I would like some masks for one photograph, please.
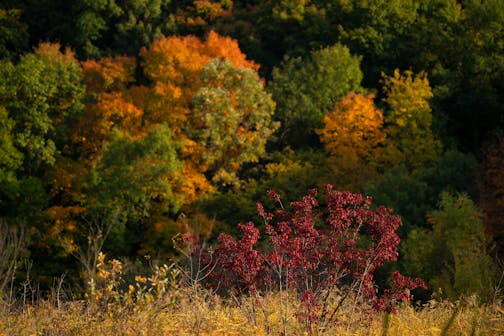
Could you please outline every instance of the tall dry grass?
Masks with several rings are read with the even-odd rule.
[[[0,336],[15,335],[138,335],[282,335],[283,327],[279,310],[280,300],[278,294],[272,293],[260,299],[263,310],[258,306],[257,298],[248,297],[241,300],[239,305],[229,299],[223,299],[204,290],[195,297],[192,289],[180,288],[167,291],[162,297],[150,301],[146,300],[132,304],[108,303],[105,308],[85,301],[68,302],[59,307],[48,301],[42,301],[34,305],[28,305],[17,310],[0,309]],[[373,315],[357,312],[350,322],[350,307],[343,309],[338,317],[338,323],[325,330],[313,330],[313,335],[410,335],[414,336],[429,335],[504,335],[504,309],[499,304],[483,305],[432,301],[424,307],[416,308],[406,305],[400,308],[397,314],[386,316],[382,313]],[[290,314],[287,319],[287,330],[289,335],[307,335],[308,333],[294,315],[297,301],[293,300]]]
[[[96,280],[85,300],[63,300],[59,292],[49,300],[40,300],[35,303],[25,300],[14,302],[0,301],[0,336],[15,335],[66,335],[147,335],[151,336],[162,335],[284,335],[284,327],[289,335],[398,335],[403,336],[468,335],[504,335],[504,309],[501,303],[482,305],[473,297],[454,302],[432,300],[423,306],[414,308],[410,305],[404,304],[394,316],[373,312],[365,307],[352,307],[348,304],[338,311],[337,322],[327,327],[315,323],[310,331],[296,318],[295,313],[300,303],[293,292],[287,308],[279,293],[271,292],[261,296],[255,296],[222,298],[196,284],[185,281],[177,268],[169,266],[154,267],[151,276],[137,276],[133,283],[125,283],[122,265],[118,260],[105,261],[105,255],[100,255]]]

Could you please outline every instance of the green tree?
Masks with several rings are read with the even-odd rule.
[[[14,144],[24,155],[24,174],[31,175],[40,175],[39,167],[43,164],[54,165],[57,150],[62,148],[68,141],[67,122],[77,117],[84,107],[81,101],[84,91],[79,66],[72,53],[68,48],[64,53],[59,52],[60,46],[56,44],[41,44],[34,53],[23,56],[18,64],[7,62],[0,64],[0,103],[7,111],[9,116],[15,123],[13,128]]]
[[[236,68],[231,62],[218,59],[214,59],[203,68],[201,75],[201,87],[193,98],[193,112],[196,119],[195,123],[186,129],[186,134],[202,148],[206,148],[201,157],[202,165],[208,167],[206,173],[213,182],[230,183],[236,180],[236,173],[243,163],[250,162],[257,162],[265,152],[266,142],[277,127],[277,123],[271,122],[275,105],[270,95],[266,91],[256,72],[247,68]]]
[[[257,202],[259,201],[267,207],[275,205],[272,200],[267,194],[267,190],[274,190],[286,200],[295,199],[302,196],[308,190],[315,188],[323,188],[327,183],[324,177],[331,177],[330,181],[339,182],[332,179],[332,173],[327,169],[326,158],[323,152],[311,150],[294,152],[291,148],[286,148],[280,152],[271,152],[259,163],[250,167],[245,173],[249,178],[227,190],[211,193],[194,204],[206,212],[208,216],[224,223],[232,230],[236,229],[237,223],[250,221],[252,219],[257,222],[262,222],[261,218],[257,213]]]
[[[41,238],[53,244],[49,251],[60,248],[65,256],[72,254],[81,265],[81,275],[86,291],[91,289],[95,280],[99,252],[106,251],[116,256],[135,255],[144,240],[145,235],[149,234],[150,218],[158,214],[166,216],[179,209],[181,199],[174,191],[174,175],[182,167],[177,155],[177,144],[172,141],[173,135],[170,129],[164,125],[160,125],[147,133],[144,137],[135,139],[125,132],[116,128],[112,131],[111,140],[106,144],[102,157],[93,168],[85,172],[86,184],[82,191],[83,195],[78,204],[51,207],[46,212],[47,217],[53,220],[46,233],[41,233]],[[56,243],[53,239],[56,234]],[[155,252],[151,250],[145,253]]]
[[[504,37],[504,4],[497,0],[486,1],[472,0],[457,1],[452,0],[421,1],[416,21],[397,44],[398,50],[397,56],[409,62],[405,67],[412,67],[417,70],[424,69],[429,73],[434,93],[433,106],[437,132],[447,136],[454,137],[463,148],[476,151],[490,130],[502,127],[504,122],[502,106],[504,65],[502,41]],[[396,66],[402,64],[396,61]]]
[[[418,227],[426,227],[426,213],[434,208],[436,200],[433,197],[431,187],[417,175],[412,174],[403,166],[397,166],[388,170],[377,180],[367,184],[364,189],[366,193],[372,196],[376,204],[385,205],[394,209],[397,214],[401,216],[403,220],[403,224],[398,231],[401,238],[406,237],[411,230]]]
[[[115,29],[110,33],[112,41],[111,52],[116,55],[120,54],[135,55],[143,47],[151,45],[153,41],[168,35],[177,30],[173,7],[173,0],[140,0],[128,1],[120,0],[116,2],[121,9],[121,14],[119,18],[115,20]]]
[[[42,43],[32,53],[22,56],[18,62],[7,61],[0,64],[0,103],[2,131],[9,130],[7,137],[2,136],[2,174],[6,171],[8,182],[2,181],[0,188],[1,203],[0,208],[1,216],[9,217],[12,223],[27,223],[30,242],[28,249],[35,264],[34,271],[38,274],[59,274],[63,271],[61,253],[57,236],[58,226],[49,227],[44,211],[50,206],[59,206],[75,205],[75,199],[63,204],[60,193],[54,192],[53,183],[48,174],[67,152],[69,141],[69,129],[79,116],[83,109],[82,102],[84,91],[79,64],[69,49],[62,52],[57,44]],[[52,234],[53,241],[46,238]]]
[[[290,57],[309,56],[311,50],[319,49],[332,45],[337,42],[338,30],[336,26],[331,26],[330,18],[323,2],[307,0],[286,0],[248,1],[234,0],[231,15],[223,16],[215,22],[214,29],[224,35],[228,35],[238,40],[242,49],[247,55],[261,64],[260,75],[269,79],[272,69],[280,64],[286,54]]]
[[[68,127],[84,108],[81,102],[84,89],[81,79],[80,67],[69,49],[61,53],[59,45],[43,43],[38,46],[34,53],[26,54],[15,64],[10,61],[6,61],[0,64],[0,105],[5,113],[1,113],[3,130],[10,129],[9,134],[2,146],[6,153],[3,170],[7,167],[7,178],[9,183],[2,184],[0,193],[2,194],[2,214],[12,217],[22,218],[35,228],[40,226],[43,209],[49,204],[49,196],[45,189],[46,181],[44,177],[49,168],[54,165],[61,152],[68,143]]]
[[[426,168],[418,174],[421,180],[428,184],[432,190],[432,195],[438,195],[444,190],[454,193],[466,193],[469,197],[474,198],[478,196],[477,188],[477,184],[481,177],[481,166],[473,155],[469,153],[465,153],[455,150],[446,150],[442,155],[437,165]]]
[[[0,8],[0,59],[12,59],[20,55],[20,53],[26,50],[28,46],[28,38],[27,25],[20,20],[21,12],[19,9],[14,9],[6,10]]]
[[[75,16],[75,27],[71,27],[75,30],[71,43],[81,52],[83,56],[97,58],[103,55],[104,50],[100,48],[99,43],[103,35],[109,28],[111,21],[122,14],[121,8],[116,4],[115,0],[98,0],[96,1],[82,0],[73,4],[72,10]]]
[[[340,44],[336,45],[311,52],[310,57],[304,59],[299,57],[293,58],[287,57],[281,65],[273,70],[272,79],[268,87],[277,105],[275,118],[283,123],[279,133],[281,142],[297,147],[307,142],[310,137],[317,139],[314,130],[323,126],[322,120],[324,114],[332,110],[336,102],[351,91],[359,91],[363,74],[360,69],[360,58],[351,54],[348,48]]]
[[[439,194],[443,191],[449,191],[453,193],[464,193],[476,198],[476,182],[480,176],[480,167],[473,156],[453,150],[444,152],[437,164],[411,173],[405,166],[397,166],[387,170],[380,178],[367,184],[364,189],[366,193],[372,196],[377,204],[385,205],[394,209],[403,219],[403,226],[399,228],[400,238],[406,238],[412,229],[427,227],[426,217],[429,212],[435,209]]]
[[[142,138],[136,140],[118,130],[114,130],[113,139],[107,146],[96,168],[90,172],[90,181],[87,199],[90,203],[90,208],[102,209],[106,210],[117,207],[121,209],[122,215],[127,216],[146,216],[154,199],[165,201],[164,211],[175,211],[181,206],[173,192],[169,177],[182,167],[178,159],[176,150],[178,146],[173,142],[171,129],[163,125],[159,125]]]
[[[18,0],[6,8],[20,9],[23,13],[23,17],[29,28],[30,40],[36,43],[40,41],[59,41],[65,45],[71,45],[76,51],[80,59],[89,58],[98,58],[108,55],[136,55],[141,47],[148,46],[154,40],[173,33],[176,29],[175,11],[180,4],[172,4],[173,0],[77,0],[73,1],[57,0]]]
[[[445,66],[448,71],[442,82],[449,88],[449,94],[440,102],[445,109],[449,122],[448,126],[452,133],[457,134],[461,144],[470,149],[477,150],[483,140],[491,130],[504,127],[504,42],[504,2],[496,0],[487,1],[471,0],[462,1],[463,10],[461,20],[458,27],[460,32],[455,38],[450,48],[454,48],[450,54],[451,58],[445,60]]]
[[[82,215],[84,227],[77,235],[88,235],[90,231],[100,246],[96,252],[100,251],[106,239],[109,239],[105,248],[121,255],[136,252],[135,248],[141,244],[143,235],[149,232],[149,218],[158,215],[169,215],[177,211],[181,205],[182,197],[175,192],[174,187],[179,182],[176,178],[177,172],[181,170],[182,165],[178,158],[177,151],[178,145],[172,140],[173,135],[170,129],[163,125],[159,125],[148,133],[145,137],[138,139],[133,139],[126,133],[122,133],[117,129],[113,131],[112,141],[106,146],[103,156],[95,168],[88,173],[89,180],[88,187],[85,191],[86,196],[84,200],[85,211]],[[82,237],[85,241],[90,238]]]
[[[339,40],[350,47],[351,51],[364,56],[362,66],[366,74],[366,81],[373,86],[379,78],[380,71],[390,71],[399,66],[409,67],[408,60],[402,58],[398,51],[402,43],[407,40],[404,36],[409,27],[414,24],[419,6],[421,1],[405,0],[398,0],[384,1],[380,0],[360,1],[353,1],[339,0],[327,5],[328,15],[335,17],[333,25],[337,27],[340,33]]]
[[[430,220],[432,227],[432,231],[422,230],[416,230],[412,231],[403,247],[405,258],[404,265],[408,272],[414,272],[430,282],[430,289],[442,288],[444,294],[451,299],[456,299],[461,295],[479,294],[482,299],[488,299],[493,287],[494,271],[494,266],[491,259],[486,251],[488,241],[485,235],[481,213],[467,195],[463,194],[453,195],[445,192],[440,195],[439,209],[431,213]]]
[[[15,124],[14,120],[10,119],[6,110],[3,106],[0,106],[0,217],[4,217],[11,218],[14,223],[28,222],[33,226],[40,217],[41,212],[47,204],[48,197],[44,189],[42,180],[37,177],[28,176],[24,173],[22,168],[24,156],[22,152],[15,146],[15,135],[13,132]]]
[[[4,107],[0,106],[0,185],[2,186],[0,189],[0,208],[2,213],[4,213],[6,205],[6,200],[16,192],[19,186],[19,182],[17,178],[17,170],[21,167],[23,158],[22,153],[18,151],[14,144],[12,130],[14,126],[14,121],[8,117],[7,112]]]

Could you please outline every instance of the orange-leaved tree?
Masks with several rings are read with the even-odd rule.
[[[174,141],[181,145],[177,150],[182,166],[173,180],[174,192],[183,196],[186,205],[217,186],[235,181],[237,172],[243,163],[256,161],[264,153],[266,140],[277,127],[271,120],[274,104],[257,73],[259,66],[245,57],[235,40],[210,32],[204,41],[192,36],[180,37],[174,36],[157,40],[149,47],[141,50],[143,72],[151,82],[145,85],[135,85],[136,60],[132,58],[120,56],[82,62],[82,72],[87,89],[85,112],[74,128],[72,134],[74,153],[91,168],[99,164],[105,145],[111,140],[110,136],[114,129],[136,139],[140,139],[157,126],[163,124],[170,128]]]
[[[73,133],[73,141],[81,158],[89,163],[96,163],[101,154],[104,143],[109,139],[112,129],[117,128],[127,130],[131,135],[140,132],[143,112],[142,108],[136,105],[130,87],[134,80],[134,74],[136,66],[135,58],[121,57],[107,57],[100,60],[89,60],[82,63],[82,71],[87,90],[86,105],[85,111],[76,126]]]
[[[382,111],[376,108],[374,104],[374,94],[363,95],[351,92],[340,101],[336,103],[332,112],[325,115],[323,120],[325,125],[323,129],[317,130],[325,149],[331,156],[338,156],[350,160],[362,160],[368,163],[373,160],[379,147],[383,142],[385,138],[385,134],[383,128],[383,116]]]
[[[183,144],[180,153],[184,166],[181,178],[185,181],[184,185],[190,201],[221,183],[233,182],[235,175],[242,163],[256,161],[259,155],[263,154],[265,142],[276,126],[271,120],[274,108],[274,104],[270,96],[265,92],[263,82],[257,75],[258,65],[246,59],[235,40],[210,32],[204,42],[193,36],[179,37],[174,36],[156,41],[148,48],[141,51],[144,73],[153,82],[145,108],[144,125],[166,123],[174,133],[175,139]],[[217,59],[222,61],[211,61]]]
[[[317,131],[326,151],[329,155],[327,163],[331,170],[332,178],[338,179],[338,187],[356,191],[360,190],[364,184],[376,175],[376,164],[385,139],[385,133],[383,127],[383,115],[381,110],[375,107],[374,100],[374,94],[367,95],[351,92],[337,102],[332,112],[323,116],[324,128]]]
[[[153,123],[166,122],[175,133],[180,133],[186,122],[190,117],[190,104],[193,96],[201,86],[201,81],[200,77],[202,69],[214,58],[228,59],[235,67],[246,67],[257,71],[258,67],[254,62],[247,60],[245,55],[240,50],[236,41],[226,37],[222,37],[211,31],[204,42],[193,36],[180,37],[174,36],[155,41],[148,49],[142,49],[141,54],[144,60],[143,65],[144,74],[153,82],[152,93],[153,97],[146,112],[146,123]]]

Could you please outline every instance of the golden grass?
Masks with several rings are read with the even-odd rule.
[[[119,304],[110,304],[105,307],[99,307],[83,302],[69,302],[59,308],[45,301],[33,306],[27,306],[19,311],[0,310],[0,335],[147,335],[151,336],[158,335],[281,335],[283,331],[278,294],[270,294],[260,300],[265,311],[261,310],[257,300],[253,298],[244,299],[238,304],[230,300],[225,300],[201,290],[196,295],[188,289],[177,289],[168,292],[161,298],[154,301],[138,303],[125,307]],[[421,309],[416,309],[406,305],[400,308],[396,315],[391,315],[387,335],[412,335],[416,336],[455,335],[504,335],[504,309],[499,305],[476,305],[468,303],[455,305],[447,302],[432,302]],[[377,314],[373,317],[354,314],[353,321],[349,323],[349,307],[343,309],[338,317],[339,323],[324,331],[312,329],[313,335],[384,335],[383,314]],[[296,302],[292,300],[292,304],[287,315],[287,335],[309,335],[303,325],[297,321],[293,314]],[[446,331],[447,323],[453,316],[453,321]]]
[[[346,301],[336,315],[337,323],[326,326],[319,322],[307,327],[296,318],[295,313],[299,308],[299,302],[294,293],[271,292],[262,296],[224,299],[183,278],[179,269],[169,266],[154,267],[151,277],[136,276],[134,282],[126,287],[122,265],[118,260],[105,261],[105,256],[100,254],[97,276],[90,282],[90,290],[86,300],[63,302],[57,299],[53,302],[40,300],[37,304],[8,304],[0,299],[0,336],[23,335],[30,336],[87,335],[92,336],[183,335],[211,335],[228,336],[255,335],[380,336],[384,335],[405,336],[485,335],[492,336],[504,335],[504,309],[502,304],[480,305],[473,296],[455,303],[433,300],[419,309],[405,304],[393,316],[380,313],[371,313],[369,309],[352,307],[351,300]],[[339,298],[331,298],[330,302],[337,302]]]

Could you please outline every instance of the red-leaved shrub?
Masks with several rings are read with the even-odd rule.
[[[396,231],[401,224],[401,218],[392,214],[392,210],[382,206],[373,210],[371,198],[362,195],[336,191],[328,184],[324,203],[320,205],[316,198],[318,191],[312,190],[299,201],[290,203],[289,209],[284,208],[279,195],[273,191],[267,192],[279,206],[275,212],[267,212],[261,203],[257,204],[259,215],[264,219],[266,238],[261,249],[257,247],[261,236],[259,229],[252,222],[238,225],[242,237],[238,241],[226,233],[221,233],[211,258],[204,258],[213,262],[213,271],[209,278],[209,286],[230,291],[235,295],[246,293],[260,294],[264,291],[275,289],[286,295],[296,293],[301,302],[297,316],[309,329],[313,321],[331,323],[336,320],[336,313],[346,299],[352,300],[353,308],[361,305],[372,306],[378,310],[394,311],[396,302],[409,300],[409,291],[417,287],[427,288],[421,279],[412,279],[395,272],[391,276],[391,288],[384,290],[382,295],[378,297],[378,289],[373,278],[375,271],[386,262],[397,261],[399,238]],[[329,298],[337,296],[337,300],[329,305]]]

